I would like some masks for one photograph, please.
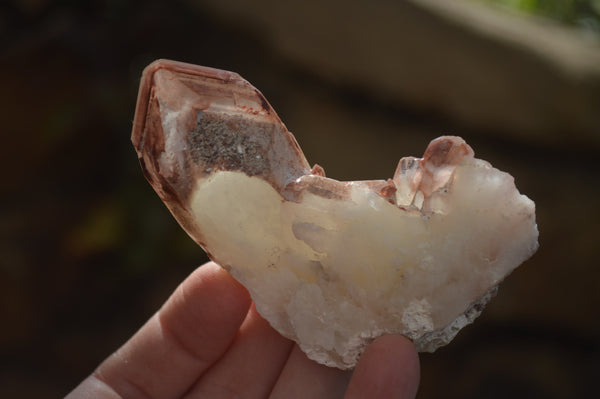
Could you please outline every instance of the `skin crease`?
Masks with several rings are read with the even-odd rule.
[[[95,398],[131,398],[135,399],[182,398],[316,398],[414,398],[418,389],[419,377],[419,359],[413,344],[403,336],[391,335],[378,338],[366,349],[353,373],[323,366],[308,359],[295,343],[279,335],[256,311],[246,290],[225,271],[213,262],[209,262],[192,273],[177,289],[157,313],[131,338],[123,346],[110,356],[87,378],[68,395],[66,399]]]

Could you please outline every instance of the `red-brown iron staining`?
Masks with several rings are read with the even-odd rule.
[[[282,194],[286,200],[297,202],[301,202],[304,194],[306,192],[329,199],[341,200],[350,199],[350,182],[342,182],[315,174],[308,174],[288,184],[283,191]]]
[[[206,178],[217,171],[237,171],[268,181],[284,199],[299,202],[305,191],[329,199],[341,200],[349,198],[351,183],[327,178],[322,167],[316,164],[311,170],[294,137],[286,128],[262,94],[236,73],[166,60],[158,60],[144,70],[140,87],[132,137],[144,174],[173,213],[180,214],[187,212],[189,197],[198,180]],[[401,184],[409,184],[411,192],[421,191],[425,197],[448,182],[454,169],[465,157],[473,155],[473,151],[460,137],[445,136],[432,141],[421,159],[409,157],[401,159],[393,179],[358,182],[396,206],[396,193]],[[439,173],[439,168],[446,168],[446,173]]]
[[[293,136],[286,129],[262,94],[238,75],[234,73],[167,60],[158,60],[144,70],[140,87],[132,136],[132,141],[137,151],[144,173],[161,197],[172,206],[184,207],[190,193],[198,179],[217,171],[240,171],[250,176],[258,176],[266,180],[280,192],[292,180],[309,173],[310,168]]]
[[[310,174],[324,177],[326,176],[323,167],[317,164],[315,164],[311,170]]]
[[[461,163],[464,157],[474,155],[472,148],[461,138],[454,136],[443,136],[433,140],[428,146],[424,154],[423,159],[423,164],[430,164],[434,167],[439,167],[444,165],[455,166]]]
[[[397,191],[397,189],[392,179],[388,179],[378,192],[378,194],[389,202],[395,205],[396,203],[395,195]]]

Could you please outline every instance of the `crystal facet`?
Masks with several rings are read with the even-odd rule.
[[[281,334],[296,341],[308,357],[326,365],[344,369],[353,368],[367,344],[380,335],[397,332],[411,338],[420,351],[432,351],[448,343],[460,329],[474,320],[496,291],[498,284],[514,269],[536,251],[538,235],[534,203],[516,189],[511,176],[474,157],[473,150],[459,137],[445,136],[431,141],[422,158],[402,158],[392,180],[342,182],[327,178],[321,166],[310,167],[295,140],[259,91],[234,73],[160,59],[146,68],[143,75],[134,123],[132,139],[146,177],[185,230],[216,261],[248,289],[261,315]]]

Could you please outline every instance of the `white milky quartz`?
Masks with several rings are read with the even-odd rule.
[[[327,365],[342,368],[352,368],[367,343],[384,333],[400,333],[412,338],[420,351],[432,351],[450,341],[459,330],[474,319],[490,296],[488,292],[537,249],[537,228],[533,219],[534,203],[515,189],[512,177],[493,168],[484,161],[468,158],[456,168],[452,184],[434,193],[429,200],[433,208],[430,213],[399,209],[359,182],[352,183],[350,200],[332,199],[304,192],[301,203],[287,201],[264,180],[237,172],[226,171],[215,173],[196,188],[191,200],[191,209],[196,222],[206,234],[205,246],[250,292],[259,312],[282,334],[295,340],[310,358]]]
[[[402,158],[392,180],[341,182],[328,178],[317,164],[311,169],[298,144],[260,92],[235,73],[160,59],[147,67],[142,77],[132,137],[145,176],[182,226],[214,261],[226,269],[248,289],[259,311],[279,333],[296,341],[309,358],[326,365],[343,369],[352,369],[366,346],[378,336],[395,332],[411,338],[419,351],[431,351],[450,342],[460,329],[473,321],[496,292],[499,283],[538,249],[534,202],[517,191],[512,177],[475,158],[473,151],[460,137],[446,136],[431,141],[422,158]]]

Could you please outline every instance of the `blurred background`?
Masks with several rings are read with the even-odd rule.
[[[0,398],[62,397],[152,315],[182,279],[207,259],[202,250],[184,234],[144,178],[129,140],[140,75],[145,65],[158,58],[174,59],[238,72],[263,92],[301,145],[309,161],[323,166],[330,177],[342,180],[389,178],[401,156],[421,155],[429,141],[443,133],[463,136],[479,156],[515,177],[518,188],[536,202],[541,245],[538,253],[510,276],[482,316],[459,334],[453,343],[433,354],[423,354],[420,398],[595,398],[600,370],[600,282],[598,230],[600,226],[599,152],[600,148],[600,0],[480,0],[460,1],[414,0],[244,1],[230,0],[121,0],[90,1],[11,0],[0,4],[0,116],[3,140],[0,227]]]

